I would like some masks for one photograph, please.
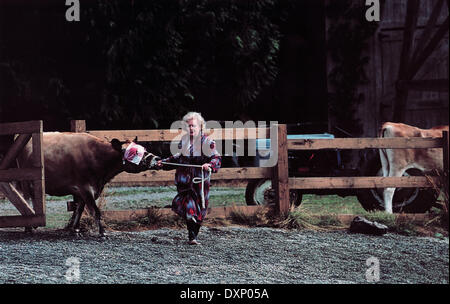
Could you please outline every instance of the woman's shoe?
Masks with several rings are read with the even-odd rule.
[[[191,245],[200,245],[200,242],[199,242],[195,239],[191,240],[189,240],[188,244]]]

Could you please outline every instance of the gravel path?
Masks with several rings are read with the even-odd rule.
[[[379,283],[449,283],[449,239],[409,237],[389,233],[381,237],[353,234],[343,231],[326,232],[300,231],[266,228],[248,228],[236,227],[202,228],[199,238],[202,244],[198,246],[191,246],[186,243],[187,234],[185,230],[161,229],[136,232],[110,232],[105,240],[92,235],[76,239],[64,231],[39,229],[30,236],[21,231],[0,230],[0,283],[191,283],[259,284],[284,283],[291,284],[316,283],[367,283],[366,272],[371,276],[367,278],[377,281],[377,265],[379,270]],[[373,259],[375,264],[365,264]]]
[[[202,246],[187,246],[187,232],[183,229],[162,229],[134,232],[108,232],[107,239],[101,239],[94,235],[76,238],[61,230],[39,228],[31,235],[23,233],[23,229],[0,229],[0,283],[165,283],[186,283],[195,284],[212,283],[239,284],[243,283],[258,284],[311,284],[368,283],[367,279],[382,283],[449,283],[449,241],[436,238],[410,237],[388,233],[380,237],[349,233],[345,231],[323,232],[288,230],[268,228],[248,228],[235,226],[212,228],[203,226],[199,236]],[[136,193],[129,187],[111,189],[112,195],[108,197],[108,207],[135,208],[148,204],[147,200],[167,200],[175,195],[175,191],[159,191],[149,187],[145,193]],[[65,199],[57,200],[47,200],[47,214],[67,214]],[[0,202],[0,212],[3,216],[17,211],[12,205]],[[223,194],[232,195],[241,193],[243,189],[215,190]]]

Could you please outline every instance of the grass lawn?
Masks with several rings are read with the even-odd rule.
[[[361,215],[372,221],[377,221],[392,227],[396,227],[395,216],[381,212],[368,212],[363,209],[355,196],[341,197],[337,195],[320,195],[308,194],[303,196],[301,205],[291,212],[287,220],[293,222],[293,227],[304,228],[310,228],[314,226],[324,227],[341,225],[334,215],[339,214],[346,214]],[[102,210],[124,210],[148,208],[152,206],[163,207],[170,205],[173,198],[176,194],[176,187],[107,187],[97,203]],[[47,204],[46,227],[52,229],[66,227],[72,213],[66,211],[66,202],[72,200],[72,196],[56,197],[46,195]],[[211,187],[209,207],[238,206],[246,205],[245,198],[245,188]],[[0,215],[9,215],[18,211],[7,201],[0,199]],[[258,225],[258,218],[251,218],[248,225]],[[241,217],[239,221],[245,224],[246,218]],[[271,218],[265,218],[264,221],[270,222]]]
[[[124,210],[144,208],[152,206],[163,207],[171,204],[171,200],[176,193],[175,187],[110,187],[105,189],[105,194],[97,202],[105,210]],[[354,196],[342,197],[335,195],[312,195],[303,195],[302,203],[300,208],[301,212],[306,212],[310,214],[360,214],[365,211]],[[242,206],[246,205],[245,200],[245,188],[237,188],[213,187],[210,196],[210,207],[233,206],[231,205]],[[47,212],[47,227],[53,228],[62,227],[67,223],[71,215],[71,213],[59,209],[54,212]],[[65,202],[72,200],[70,196],[60,197],[47,196],[47,202],[61,204],[65,206]]]
[[[308,195],[303,195],[301,206],[303,210],[307,211],[313,214],[360,214],[365,212],[365,211],[355,196],[342,197],[335,195],[318,195],[310,194]]]

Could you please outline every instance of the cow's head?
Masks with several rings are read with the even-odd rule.
[[[137,173],[151,169],[157,169],[156,164],[161,158],[149,152],[142,146],[136,143],[136,139],[133,141],[128,140],[124,142],[120,142],[118,139],[114,139],[110,142],[114,149],[120,152],[122,157],[122,162],[124,171],[130,173]]]

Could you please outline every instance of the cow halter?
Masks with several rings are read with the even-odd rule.
[[[143,146],[140,145],[133,142],[131,142],[126,149],[123,155],[123,164],[126,161],[133,163],[137,165],[140,163],[145,154],[146,150]]]

